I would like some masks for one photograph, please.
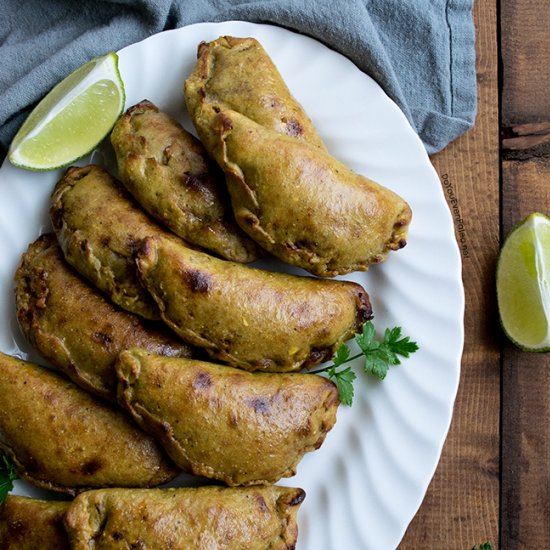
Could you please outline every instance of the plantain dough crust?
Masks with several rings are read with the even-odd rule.
[[[212,117],[217,112],[231,110],[237,111],[266,128],[300,141],[308,143],[324,150],[325,146],[309,117],[301,105],[293,96],[275,65],[261,44],[255,38],[243,38],[224,36],[213,41],[199,43],[196,65],[184,84],[184,92],[186,104],[199,136],[209,152],[213,149],[217,140],[214,129],[201,121]]]
[[[63,523],[64,517],[70,503],[63,501],[46,501],[20,496],[8,495],[5,500],[0,506],[0,550],[70,550],[69,540]]]
[[[217,115],[213,122],[220,140],[213,153],[225,172],[236,218],[245,231],[266,249],[281,260],[322,277],[331,277],[355,271],[366,271],[370,265],[384,261],[390,251],[405,247],[411,213],[409,205],[394,192],[353,171],[326,152],[305,143],[298,143],[290,137],[278,134],[233,111],[227,111]]]
[[[65,373],[76,383],[85,389],[103,398],[114,400],[116,396],[116,378],[114,363],[120,351],[136,346],[161,355],[187,357],[191,356],[191,349],[166,328],[165,323],[148,321],[116,306],[65,262],[54,234],[45,234],[32,243],[22,257],[15,276],[15,292],[16,314],[23,333],[34,348],[45,358]]]
[[[131,548],[149,550],[163,549],[180,550],[290,550],[295,548],[298,534],[296,515],[305,495],[303,489],[277,486],[240,488],[208,487],[165,489],[109,489],[86,492],[76,497],[65,516],[65,524],[73,550],[126,550]]]
[[[92,396],[59,374],[38,365],[20,360],[0,352],[0,449],[11,458],[20,477],[36,486],[73,495],[87,488],[108,487],[152,487],[171,480],[178,472],[155,441],[136,426],[118,410]]]
[[[116,124],[111,134],[111,141],[116,154],[120,179],[130,193],[146,212],[184,240],[225,259],[246,263],[257,259],[266,254],[235,222],[222,171],[212,162],[200,141],[187,131],[174,119],[146,99],[129,108]]]
[[[67,262],[118,305],[131,312],[149,319],[159,319],[159,313],[155,303],[138,281],[133,258],[136,248],[145,237],[164,232],[133,200],[120,183],[104,169],[96,164],[82,167],[71,167],[56,185],[52,197],[50,215],[58,240]]]
[[[370,265],[384,261],[389,253],[405,246],[412,214],[409,205],[393,191],[362,175],[355,172],[332,156],[315,138],[317,134],[310,127],[302,108],[296,117],[288,113],[297,111],[297,103],[284,84],[276,68],[254,39],[222,38],[199,46],[198,60],[184,87],[187,105],[194,125],[206,148],[224,172],[236,220],[243,230],[266,250],[286,263],[302,268],[317,276],[330,277],[368,269]]]
[[[120,403],[127,408],[139,425],[159,441],[176,464],[187,472],[221,481],[231,486],[244,485],[271,484],[295,474],[297,465],[305,453],[319,448],[335,423],[338,404],[338,392],[335,384],[326,378],[311,374],[293,373],[251,373],[230,367],[196,360],[160,357],[137,348],[121,352],[116,368],[119,380],[118,393]]]
[[[246,370],[260,370],[272,372],[296,371],[330,359],[341,344],[353,336],[372,315],[368,294],[361,285],[352,282],[327,280],[262,270],[241,264],[225,261],[191,249],[170,239],[157,237],[146,239],[137,253],[136,258],[140,280],[157,301],[163,319],[182,339],[190,344],[204,349],[212,358]]]

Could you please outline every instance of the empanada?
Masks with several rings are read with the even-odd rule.
[[[171,239],[157,237],[146,239],[136,256],[140,280],[157,301],[164,321],[186,342],[205,349],[211,357],[243,369],[279,372],[298,370],[303,367],[309,367],[330,358],[341,344],[359,331],[363,323],[373,316],[367,292],[358,284],[346,281],[325,280],[262,270],[233,262],[224,261],[191,249]]]
[[[409,205],[393,191],[352,170],[336,159],[307,132],[295,132],[281,121],[294,120],[285,114],[287,108],[294,112],[296,103],[284,85],[272,85],[281,79],[272,62],[257,60],[259,48],[252,39],[236,39],[224,37],[209,44],[199,46],[199,60],[185,84],[185,97],[192,120],[209,153],[224,171],[236,220],[243,230],[265,249],[283,261],[323,277],[331,277],[355,271],[364,271],[372,264],[382,262],[389,252],[404,247],[412,213]],[[308,125],[299,123],[301,129]]]
[[[129,410],[139,425],[158,440],[178,466],[190,473],[222,481],[230,486],[243,485],[270,484],[296,473],[296,466],[305,453],[319,448],[335,422],[339,400],[336,385],[326,378],[311,374],[293,373],[252,373],[226,366],[195,360],[156,356],[143,350],[133,349],[121,352],[116,368],[119,380],[118,395],[120,403]]]
[[[303,489],[273,486],[267,487],[232,488],[209,486],[207,487],[167,489],[110,489],[91,491],[78,495],[70,506],[65,518],[65,524],[73,550],[126,550],[131,549],[212,550],[289,550],[295,547],[298,534],[296,515],[305,495]]]
[[[215,131],[210,122],[213,113],[228,110],[237,111],[264,127],[323,149],[326,149],[312,122],[298,101],[294,98],[276,67],[262,45],[255,38],[243,38],[224,36],[211,42],[198,44],[197,62],[190,76],[186,79],[184,87],[186,104],[199,136],[208,150],[212,150],[217,142]]]
[[[118,305],[127,310],[149,319],[159,319],[159,313],[155,303],[138,281],[133,260],[134,251],[144,237],[161,233],[162,229],[148,217],[131,198],[123,187],[104,169],[96,164],[82,167],[71,167],[57,184],[53,192],[50,216],[62,250],[67,261],[77,270]]]
[[[396,250],[405,246],[411,211],[406,202],[390,190],[353,171],[326,152],[263,127],[235,111],[225,111],[214,117],[212,124],[220,140],[212,153],[225,171],[236,219],[243,229],[267,250],[285,262],[302,268],[318,276],[333,276],[367,269],[371,264],[383,261],[390,250]]]
[[[0,549],[5,550],[70,550],[68,537],[63,524],[64,515],[71,503],[62,501],[47,501],[12,495],[8,495],[6,499],[0,506]]]
[[[19,475],[33,485],[74,495],[81,490],[94,487],[147,487],[159,485],[175,477],[177,471],[154,440],[134,425],[124,414],[92,396],[55,372],[31,363],[0,353],[0,450],[6,452],[13,462]]]
[[[202,144],[175,120],[148,101],[144,100],[128,109],[115,126],[111,134],[111,142],[116,153],[119,177],[132,196],[148,213],[186,241],[202,248],[222,258],[245,263],[265,255],[260,248],[235,222],[222,171],[209,158]]]
[[[137,346],[162,355],[191,356],[191,349],[159,322],[150,322],[117,307],[92,286],[64,261],[62,252],[53,234],[45,234],[31,244],[23,255],[16,273],[15,301],[17,317],[22,331],[28,340],[41,355],[63,371],[75,382],[88,391],[107,399],[114,399],[116,394],[116,378],[114,363],[120,351]]]

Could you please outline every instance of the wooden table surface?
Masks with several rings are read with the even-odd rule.
[[[466,298],[465,341],[460,384],[451,427],[438,468],[420,510],[408,528],[399,549],[447,549],[468,550],[488,541],[494,549],[550,549],[550,355],[521,352],[509,343],[500,331],[495,290],[495,270],[500,244],[512,226],[534,210],[550,214],[550,5],[546,0],[475,0],[474,10],[477,38],[478,112],[475,128],[432,158],[441,179],[445,175],[457,198],[464,228],[463,277]]]

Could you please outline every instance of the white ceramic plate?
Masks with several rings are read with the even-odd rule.
[[[305,488],[307,496],[299,514],[299,550],[383,550],[395,548],[421,503],[436,467],[448,429],[458,384],[463,338],[463,293],[460,260],[451,218],[438,178],[418,138],[399,109],[372,79],[358,70],[349,60],[314,40],[274,26],[230,22],[219,24],[199,24],[159,34],[119,51],[121,74],[126,86],[128,107],[146,97],[180,120],[188,130],[194,131],[184,108],[182,86],[195,61],[197,43],[226,34],[259,38],[291,89],[311,117],[332,154],[357,171],[371,177],[402,195],[412,205],[413,219],[407,246],[367,273],[355,273],[345,278],[361,283],[371,294],[378,329],[399,324],[420,346],[420,351],[390,372],[385,381],[377,382],[360,373],[353,407],[340,407],[337,423],[320,450],[307,455],[300,464],[297,475],[280,483]],[[48,213],[50,193],[62,172],[35,173],[13,167],[7,160],[0,170],[0,350],[40,362],[21,337],[14,315],[12,279],[21,252],[42,232],[50,228]],[[93,160],[113,168],[108,146],[93,155]],[[29,494],[29,487],[18,481],[17,492]]]

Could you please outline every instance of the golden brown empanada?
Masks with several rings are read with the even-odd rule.
[[[191,356],[191,349],[160,323],[150,322],[117,307],[93,287],[65,262],[54,234],[45,234],[31,244],[23,255],[15,276],[16,283],[15,292],[16,312],[20,327],[28,340],[41,355],[66,373],[72,380],[85,389],[104,398],[114,399],[116,395],[116,378],[114,363],[120,351],[136,346],[141,347],[158,354],[185,357]]]
[[[47,501],[12,495],[8,495],[6,499],[0,506],[0,549],[5,550],[70,550],[68,537],[64,527],[63,520],[70,503],[61,501]]]
[[[293,373],[252,373],[229,367],[202,361],[157,356],[140,349],[134,349],[121,352],[116,368],[119,380],[118,395],[120,403],[127,408],[140,426],[159,441],[176,464],[189,473],[222,481],[230,486],[243,485],[271,484],[296,473],[296,466],[305,453],[319,448],[336,421],[336,413],[339,401],[336,385],[326,378],[311,374]]]
[[[266,253],[236,224],[222,173],[217,165],[210,160],[202,144],[175,120],[148,101],[144,100],[128,109],[115,126],[111,134],[111,140],[116,154],[120,179],[134,198],[148,213],[186,241],[203,248],[217,256],[234,261],[246,263],[255,260]]]
[[[198,251],[194,251],[171,239],[156,237],[145,240],[136,257],[140,280],[157,301],[164,321],[186,342],[205,349],[211,357],[244,369],[277,372],[291,371],[314,365],[330,358],[342,343],[353,336],[372,315],[368,294],[359,284],[345,281],[325,280],[262,270],[236,263],[218,259]]]
[[[264,487],[232,488],[210,486],[208,487],[168,489],[108,489],[85,492],[76,497],[66,514],[65,523],[73,550],[125,550],[130,549],[211,550],[288,550],[295,548],[298,532],[296,517],[299,506],[306,496],[302,489],[272,486]]]
[[[236,220],[243,229],[265,249],[283,261],[325,278],[367,269],[371,264],[383,261],[389,252],[404,247],[412,212],[407,203],[394,192],[345,166],[305,133],[297,136],[287,128],[276,124],[272,103],[277,114],[286,103],[293,110],[296,101],[278,86],[271,87],[271,74],[276,82],[280,78],[275,68],[264,62],[260,71],[256,71],[255,56],[221,54],[232,47],[233,39],[225,37],[200,47],[197,65],[185,85],[186,101],[194,124],[208,151],[224,171]],[[261,91],[266,85],[275,99],[269,102],[255,96],[256,85]],[[248,51],[237,39],[238,50]]]
[[[122,186],[104,169],[96,164],[82,167],[71,167],[57,184],[53,192],[50,216],[62,250],[67,261],[93,284],[108,296],[115,303],[125,309],[149,319],[159,319],[159,313],[154,301],[140,284],[137,278],[133,257],[136,248],[145,237],[164,232],[161,228],[149,218],[133,200]]]
[[[208,121],[215,112],[230,110],[236,111],[265,127],[323,149],[325,147],[310,119],[298,101],[294,98],[276,67],[262,45],[255,38],[243,38],[224,36],[208,43],[201,43],[198,47],[197,63],[184,85],[186,105],[199,135],[209,152],[213,149],[217,142],[215,130]]]
[[[34,364],[14,358],[0,352],[0,450],[6,452],[13,462],[19,475],[33,485],[74,495],[83,489],[95,487],[145,487],[156,486],[173,478],[177,471],[153,439],[138,428],[118,410],[93,397],[57,373]]]

